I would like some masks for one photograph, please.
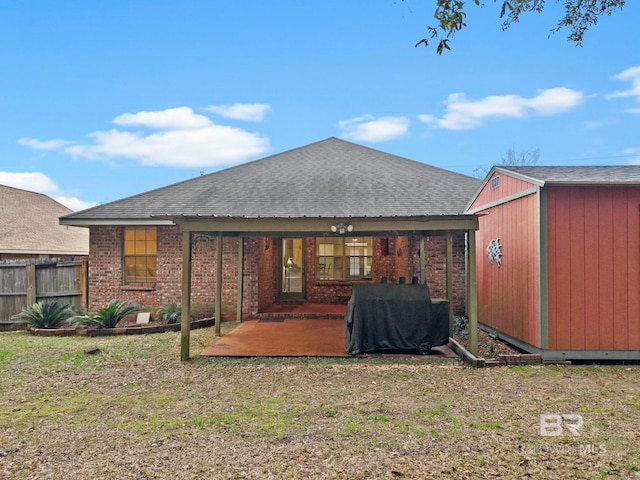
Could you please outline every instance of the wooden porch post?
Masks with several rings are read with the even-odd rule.
[[[242,315],[243,293],[243,277],[244,255],[244,240],[241,235],[238,240],[239,241],[238,250],[238,292],[237,307],[236,320],[241,323],[242,320]]]
[[[449,301],[449,331],[452,332],[453,330],[453,241],[451,232],[447,232],[446,239],[446,256],[447,294],[447,298]]]
[[[477,290],[476,267],[476,251],[475,230],[469,230],[467,235],[468,237],[469,265],[468,276],[468,286],[469,300],[468,304],[469,312],[469,330],[470,352],[477,357],[478,351],[478,329],[477,306]]]
[[[191,238],[191,232],[187,231],[183,231],[182,240],[182,288],[181,311],[181,360],[184,361],[188,360],[190,356],[190,318],[191,314],[190,309],[191,283],[191,255],[192,251]]]
[[[217,256],[216,263],[216,287],[215,310],[215,335],[220,337],[221,333],[222,301],[222,281],[223,241],[222,232],[219,231],[217,239],[217,247],[216,252]]]

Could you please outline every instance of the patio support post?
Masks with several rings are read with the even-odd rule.
[[[244,240],[241,235],[238,240],[239,244],[238,245],[238,294],[237,305],[236,320],[241,323],[242,320],[242,314],[243,292],[243,277],[244,255]]]
[[[216,263],[216,287],[215,310],[215,336],[221,336],[222,299],[222,277],[223,245],[223,241],[222,232],[219,232],[217,239],[217,247],[216,252],[217,256]]]
[[[191,258],[192,248],[190,231],[183,231],[182,236],[182,287],[181,310],[181,360],[184,361],[188,360],[190,356],[190,318],[191,314],[190,309],[191,283]]]
[[[468,283],[469,301],[468,305],[469,311],[469,332],[470,352],[477,357],[478,351],[478,328],[477,305],[477,290],[476,267],[476,247],[475,230],[469,230],[467,235],[468,239],[469,270]]]
[[[447,232],[446,239],[446,277],[447,298],[449,301],[449,329],[451,333],[453,330],[453,241],[451,232]]]

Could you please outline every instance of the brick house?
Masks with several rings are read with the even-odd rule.
[[[427,281],[433,297],[450,298],[455,313],[465,314],[468,264],[466,243],[477,228],[477,217],[461,213],[481,183],[477,179],[334,138],[312,144],[62,217],[59,223],[90,228],[89,309],[94,309],[114,298],[135,300],[152,309],[166,302],[181,302],[189,313],[236,312],[238,319],[250,317],[266,306],[279,301],[303,301],[313,303],[347,303],[354,282],[396,282]]]

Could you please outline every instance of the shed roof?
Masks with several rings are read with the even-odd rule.
[[[44,194],[27,191],[7,186],[0,185],[0,253],[22,254],[73,255],[89,255],[89,231],[85,228],[63,226],[59,224],[59,217],[68,214],[73,211]]]
[[[331,137],[312,144],[99,206],[66,216],[61,222],[68,224],[87,224],[112,221],[129,221],[183,216],[241,218],[381,218],[427,216],[461,215],[468,200],[481,183],[478,179]]]
[[[601,184],[613,184],[640,185],[640,165],[619,165],[617,166],[503,166],[495,167],[497,171],[504,171],[511,172],[530,180],[535,180],[541,184],[588,184],[592,185]]]

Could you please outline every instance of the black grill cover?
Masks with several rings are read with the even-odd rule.
[[[352,296],[348,303],[345,319],[346,337],[345,348],[350,355],[368,352],[395,351],[418,351],[423,354],[428,354],[432,347],[447,344],[449,339],[448,301],[444,306],[440,301],[433,309],[427,284],[369,284],[353,286]]]

